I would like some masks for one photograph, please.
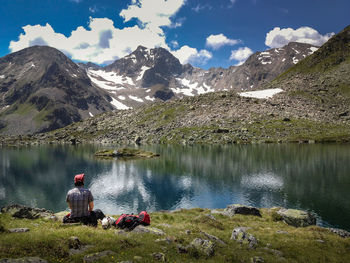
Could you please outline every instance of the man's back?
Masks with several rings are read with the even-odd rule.
[[[81,217],[88,216],[89,214],[88,207],[89,203],[93,201],[93,197],[90,191],[91,190],[86,189],[82,187],[76,187],[72,189],[67,193],[66,201],[70,204],[71,212],[71,217]]]

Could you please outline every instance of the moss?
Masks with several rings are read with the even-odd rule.
[[[149,151],[144,151],[139,149],[125,148],[119,148],[121,149],[113,150],[114,149],[101,150],[95,153],[96,158],[97,157],[101,157],[105,158],[107,157],[112,158],[116,157],[123,158],[151,158],[159,156],[160,155]]]

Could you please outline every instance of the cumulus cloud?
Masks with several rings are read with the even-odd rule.
[[[291,28],[283,28],[275,27],[274,29],[267,33],[265,43],[267,47],[274,48],[278,48],[286,45],[290,42],[297,42],[306,43],[314,45],[319,46],[323,45],[328,39],[334,35],[334,33],[330,33],[323,35],[314,29],[310,27],[301,27],[295,30]]]
[[[212,53],[208,51],[203,49],[199,51],[195,48],[190,47],[186,45],[184,46],[183,46],[179,49],[175,51],[172,51],[172,54],[179,59],[182,64],[190,63],[199,64],[205,64],[208,60],[212,58]]]
[[[240,41],[242,40],[230,39],[226,37],[226,36],[222,34],[217,34],[219,35],[210,35],[206,40],[206,46],[210,47],[214,49],[218,49],[225,45],[235,45],[242,42]]]
[[[239,65],[243,64],[248,57],[253,54],[253,52],[250,48],[246,47],[242,47],[236,50],[231,51],[231,53],[230,60],[234,60],[239,61],[235,64],[237,65]]]
[[[134,18],[140,23],[134,26],[121,28],[115,27],[113,21],[107,18],[90,18],[87,28],[80,26],[70,33],[69,37],[55,31],[50,24],[42,25],[28,25],[23,27],[24,33],[21,33],[17,41],[11,41],[9,47],[12,52],[34,45],[47,45],[56,48],[69,55],[73,59],[83,61],[89,61],[101,64],[108,64],[116,59],[124,56],[136,49],[139,44],[149,48],[160,47],[170,50],[166,42],[166,37],[162,27],[180,26],[181,20],[174,23],[170,20],[177,12],[185,2],[185,0],[132,0],[131,4],[125,9],[120,12],[120,16],[127,22]]]

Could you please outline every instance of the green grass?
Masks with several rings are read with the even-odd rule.
[[[125,235],[117,234],[115,229],[103,230],[100,225],[96,228],[78,225],[72,226],[66,226],[58,222],[46,221],[42,219],[33,220],[21,219],[14,219],[5,214],[0,214],[0,219],[6,229],[17,227],[29,227],[31,232],[23,233],[0,233],[0,258],[17,258],[27,256],[38,256],[52,262],[82,262],[84,255],[109,250],[116,252],[116,255],[102,259],[98,262],[117,262],[125,260],[134,260],[134,256],[142,256],[142,262],[158,262],[152,257],[152,253],[161,252],[165,254],[168,262],[222,262],[250,262],[251,257],[258,256],[263,257],[266,262],[278,262],[280,258],[274,253],[272,249],[280,251],[287,262],[350,262],[348,255],[350,247],[350,238],[344,239],[322,228],[315,226],[303,228],[295,228],[280,222],[274,222],[269,209],[262,209],[262,217],[237,215],[231,218],[222,215],[214,214],[216,220],[209,219],[207,215],[211,211],[197,208],[199,209],[182,210],[171,213],[151,212],[151,226],[161,229],[165,232],[167,236],[159,236],[151,234],[141,234],[129,233]],[[219,238],[227,245],[216,244],[214,256],[208,258],[197,251],[190,250],[189,253],[182,254],[177,251],[177,245],[187,246],[194,239],[198,237],[206,239],[201,230]],[[245,245],[241,245],[230,239],[233,228],[242,226],[251,228],[246,232],[254,235],[258,240],[258,245],[256,249],[250,249]],[[77,236],[83,244],[90,247],[81,254],[70,256],[67,241],[70,236]],[[155,241],[166,237],[173,242]],[[285,231],[289,234],[276,234],[277,230]],[[190,229],[190,234],[185,232]],[[323,243],[317,242],[321,239]],[[165,224],[171,225],[168,228]]]

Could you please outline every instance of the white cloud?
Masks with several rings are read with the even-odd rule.
[[[192,10],[197,13],[198,13],[203,10],[206,9],[211,10],[212,8],[212,6],[208,4],[202,5],[203,4],[198,4],[198,5],[190,9]]]
[[[225,45],[235,45],[242,42],[240,41],[242,40],[230,39],[226,37],[226,36],[222,34],[217,34],[219,35],[210,35],[206,40],[206,46],[210,47],[214,49],[218,49]]]
[[[278,48],[286,45],[290,42],[297,42],[306,43],[314,45],[319,46],[323,45],[330,37],[334,35],[334,33],[330,33],[322,35],[314,29],[310,27],[301,27],[295,30],[291,28],[283,28],[275,27],[274,29],[267,33],[265,43],[267,47],[274,48]]]
[[[199,64],[205,64],[208,60],[212,58],[212,53],[204,49],[199,51],[195,48],[192,48],[186,45],[184,46],[183,46],[179,49],[175,51],[172,51],[172,54],[179,59],[182,64],[190,63]]]
[[[28,25],[23,27],[24,33],[21,33],[17,41],[11,41],[9,47],[12,52],[31,46],[38,45],[47,45],[58,49],[62,51],[73,59],[84,61],[89,61],[100,64],[108,64],[116,59],[124,56],[136,49],[138,45],[142,45],[148,48],[161,47],[170,50],[166,42],[166,37],[162,27],[180,26],[183,20],[178,20],[176,25],[170,19],[181,7],[186,0],[133,0],[128,7],[120,12],[121,17],[126,21],[136,18],[141,24],[130,27],[119,28],[114,26],[113,21],[107,18],[90,18],[87,28],[80,26],[71,33],[68,37],[60,33],[55,32],[50,24],[43,25]]]
[[[238,66],[239,65],[243,64],[248,57],[253,54],[253,52],[250,48],[246,47],[242,47],[236,50],[231,51],[230,61],[231,60],[236,60],[238,61],[236,65]]]
[[[147,26],[153,29],[161,29],[158,27],[165,26],[171,26],[172,23],[170,19],[173,15],[175,15],[185,2],[185,0],[174,0],[170,1],[160,0],[133,0],[133,4],[128,6],[128,8],[121,11],[120,16],[124,18],[125,22],[127,22],[134,18],[138,19],[142,24]]]

